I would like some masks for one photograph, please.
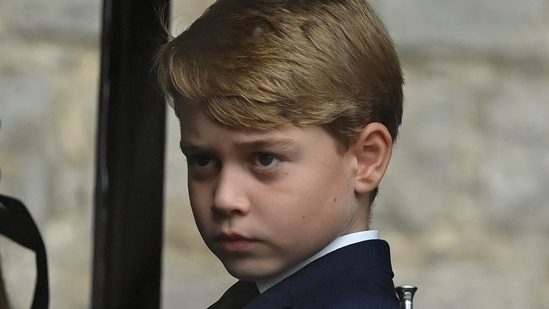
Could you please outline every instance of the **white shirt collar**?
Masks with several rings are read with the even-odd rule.
[[[379,234],[377,230],[369,230],[343,235],[337,238],[319,252],[307,259],[283,272],[273,277],[256,281],[256,284],[260,293],[262,293],[279,282],[288,277],[310,263],[319,258],[331,252],[349,245],[363,241],[377,239],[379,239]]]

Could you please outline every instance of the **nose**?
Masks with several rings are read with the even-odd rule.
[[[213,204],[211,208],[214,213],[227,217],[235,215],[246,215],[250,210],[250,204],[249,199],[246,193],[246,189],[245,172],[235,167],[224,167],[220,172],[219,177],[214,190],[214,195]]]

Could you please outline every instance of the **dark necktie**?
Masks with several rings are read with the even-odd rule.
[[[253,299],[260,294],[254,282],[246,281],[239,281],[229,288],[222,296],[219,300],[207,309],[242,309],[246,305]]]

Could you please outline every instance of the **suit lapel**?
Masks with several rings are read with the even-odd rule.
[[[228,289],[217,302],[207,308],[210,309],[241,309],[253,299],[259,295],[259,292],[254,282],[244,281],[239,281]]]

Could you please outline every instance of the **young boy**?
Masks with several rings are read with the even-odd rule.
[[[188,161],[188,186],[192,210],[200,233],[208,247],[222,262],[230,274],[239,279],[211,308],[399,308],[393,284],[388,244],[378,238],[377,231],[369,230],[371,207],[388,164],[402,115],[402,73],[394,47],[382,23],[364,0],[218,0],[184,32],[163,47],[158,56],[159,80],[164,90],[171,99],[180,122],[181,148]]]

